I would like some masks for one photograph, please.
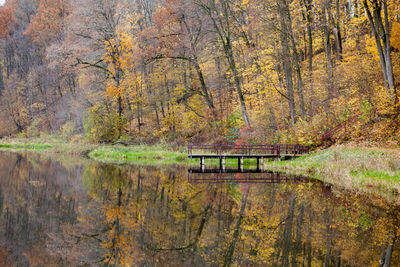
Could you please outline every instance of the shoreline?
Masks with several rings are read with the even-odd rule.
[[[0,151],[16,151],[14,152],[26,151],[49,155],[53,154],[60,155],[69,155],[86,158],[99,162],[111,164],[154,165],[160,166],[164,165],[199,166],[199,160],[188,158],[187,147],[175,147],[165,144],[143,145],[102,144],[92,144],[84,142],[72,143],[56,137],[50,137],[45,140],[42,138],[24,138],[0,139]],[[237,161],[233,159],[226,159],[226,167],[237,167]],[[218,159],[207,159],[207,166],[218,166],[219,163]],[[255,164],[255,160],[251,160],[245,159],[243,167],[248,168]]]
[[[126,146],[119,144],[92,144],[84,142],[72,143],[59,138],[51,137],[45,140],[38,138],[32,138],[4,139],[0,140],[0,151],[27,151],[45,154],[64,154],[85,157],[100,162],[114,164],[141,164],[145,165],[192,164],[187,157],[187,153],[181,148],[174,151],[172,147],[165,145],[132,145]]]
[[[298,175],[304,175],[331,184],[352,189],[387,195],[398,198],[400,194],[400,148],[391,149],[355,144],[336,145],[324,150],[317,150],[306,156],[286,161],[266,161],[263,165],[264,169]],[[91,144],[83,142],[73,143],[54,137],[50,137],[45,140],[41,138],[0,139],[0,151],[27,151],[50,155],[55,154],[71,155],[85,157],[100,162],[114,164],[166,165],[176,165],[197,166],[198,162],[187,157],[187,152],[185,147],[174,148],[168,145],[159,144],[155,145],[131,145]],[[209,166],[217,165],[217,160],[210,161]],[[235,162],[231,161],[226,164],[234,166]],[[251,166],[248,161],[244,166]]]
[[[312,152],[308,155],[296,159],[285,161],[270,161],[263,164],[266,168],[291,174],[304,175],[335,185],[347,188],[351,190],[360,191],[382,195],[390,196],[390,198],[400,198],[400,149],[396,148],[392,149],[349,144],[347,145],[336,145],[324,150],[319,150]]]
[[[167,144],[143,145],[145,144],[135,145],[109,144],[94,144],[83,142],[72,143],[55,136],[50,136],[45,138],[20,138],[0,139],[0,151],[27,151],[45,154],[57,154],[70,155],[87,158],[93,160],[104,163],[115,164],[157,165],[171,165],[196,166],[200,163],[198,159],[192,159],[188,158],[187,148],[182,146],[180,147],[173,147]],[[237,168],[237,159],[226,159],[226,167]],[[256,164],[256,159],[244,159],[244,167],[249,168]],[[219,165],[219,159],[207,159],[206,165],[214,167]]]

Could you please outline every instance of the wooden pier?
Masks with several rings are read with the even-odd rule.
[[[308,147],[301,145],[284,145],[280,144],[266,145],[200,145],[188,144],[188,158],[200,158],[200,166],[202,170],[205,166],[205,159],[209,159],[214,158],[219,159],[220,169],[225,170],[226,159],[238,159],[238,169],[243,169],[244,159],[257,159],[257,170],[262,164],[264,159],[270,158],[281,159],[288,159],[301,156],[308,153]]]

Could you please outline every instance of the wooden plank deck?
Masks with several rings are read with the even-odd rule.
[[[282,159],[288,159],[301,156],[307,154],[309,150],[308,147],[301,145],[284,145],[280,144],[264,145],[204,145],[188,144],[188,158],[200,158],[200,166],[204,167],[205,163],[205,159],[220,159],[220,169],[225,168],[225,159],[238,159],[238,168],[242,168],[244,159],[257,159],[257,168],[264,159],[271,158]]]
[[[188,158],[195,158],[203,157],[214,158],[225,157],[234,158],[243,157],[247,158],[268,157],[291,156],[298,156],[303,154],[307,154],[309,150],[308,147],[301,145],[271,144],[273,145],[202,145],[188,144]]]
[[[219,155],[199,154],[195,154],[197,155],[192,155],[188,157],[191,158],[200,158],[209,159],[214,158],[220,159],[224,158],[229,159],[242,159],[240,158],[247,159],[253,159],[272,158],[280,158],[280,157],[288,159],[290,158],[303,156],[305,154],[294,154],[288,155],[290,154],[280,155],[274,155],[270,154],[262,155],[224,155],[226,154]]]

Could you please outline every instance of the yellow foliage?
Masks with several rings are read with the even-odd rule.
[[[366,36],[366,51],[373,57],[375,61],[379,62],[380,58],[379,59],[379,54],[377,49],[376,42],[375,38],[372,36]]]
[[[391,39],[391,45],[398,50],[400,50],[400,22],[394,22],[392,26]]]

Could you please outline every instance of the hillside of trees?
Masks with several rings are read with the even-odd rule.
[[[114,142],[118,140],[135,143],[171,142],[181,144],[186,142],[215,143],[244,142],[321,144],[327,131],[339,125],[328,137],[332,140],[365,140],[400,143],[400,108],[399,104],[400,76],[400,2],[396,0],[7,0],[0,10],[0,136],[24,136],[31,137],[49,134],[63,134],[72,139],[85,139],[94,142]]]

